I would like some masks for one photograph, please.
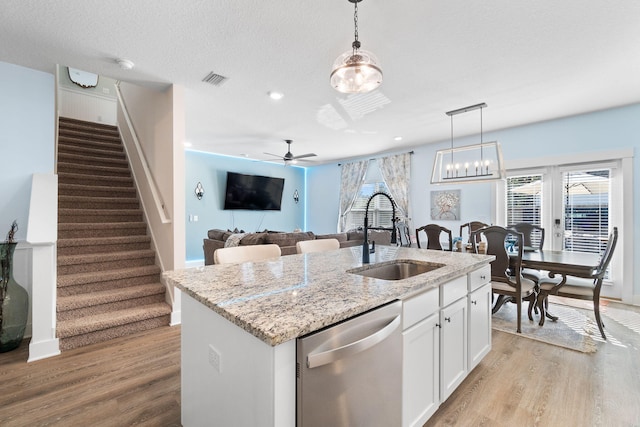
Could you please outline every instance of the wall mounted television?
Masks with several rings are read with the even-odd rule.
[[[284,182],[284,178],[278,178],[255,175],[248,175],[228,171],[227,175],[226,188],[224,202],[224,210],[281,210],[281,205]]]

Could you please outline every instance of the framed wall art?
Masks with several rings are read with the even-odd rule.
[[[430,201],[431,199],[431,220],[460,220],[460,206],[461,190],[445,190],[443,191],[431,191]]]

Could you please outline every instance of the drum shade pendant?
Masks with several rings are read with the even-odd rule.
[[[335,60],[330,77],[330,84],[338,91],[344,93],[367,93],[377,88],[382,83],[382,71],[375,56],[370,52],[360,49],[361,45],[358,39],[358,3],[363,0],[347,0],[354,4],[354,41],[352,44],[352,49],[342,54]]]

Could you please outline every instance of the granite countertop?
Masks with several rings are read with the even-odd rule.
[[[396,260],[412,260],[446,264],[441,268],[403,280],[391,281],[376,279],[345,272],[350,269],[362,267],[362,247],[345,248],[335,251],[283,256],[273,261],[238,264],[214,265],[164,272],[163,277],[169,285],[173,285],[222,316],[268,344],[274,346],[317,330],[397,299],[404,299],[422,291],[435,287],[479,268],[493,261],[493,256],[459,253],[390,246],[377,246],[375,254],[371,254],[369,267],[381,262]]]

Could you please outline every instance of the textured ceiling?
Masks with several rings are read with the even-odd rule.
[[[161,88],[173,83],[186,87],[187,140],[198,150],[259,159],[271,159],[262,152],[286,153],[285,139],[293,139],[293,154],[316,153],[315,164],[390,151],[450,139],[450,123],[445,111],[485,101],[484,130],[488,131],[640,102],[640,2],[636,0],[581,0],[518,2],[511,0],[468,1],[458,0],[365,0],[359,3],[359,37],[363,47],[377,54],[385,74],[381,88],[367,95],[349,96],[337,93],[329,85],[329,71],[336,56],[349,49],[353,38],[353,4],[345,0],[302,1],[298,0],[189,0],[119,1],[71,0],[48,2],[33,0],[5,0],[0,3],[0,60],[52,73],[57,63],[114,78]],[[455,136],[478,132],[478,117],[471,113],[455,117]],[[221,86],[214,86],[201,81],[211,71],[229,78]],[[114,61],[123,57],[136,63],[132,71],[122,71]],[[282,91],[285,97],[276,103],[267,96],[267,91]]]

